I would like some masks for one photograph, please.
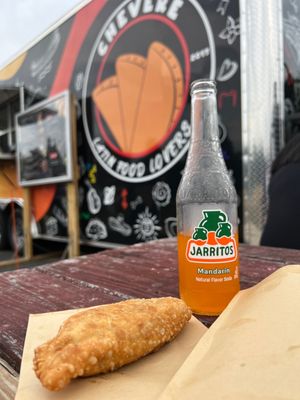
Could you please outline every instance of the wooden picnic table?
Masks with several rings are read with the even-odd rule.
[[[10,400],[14,398],[19,373],[29,313],[39,313],[99,305],[136,297],[145,297],[178,296],[177,251],[176,238],[171,238],[104,251],[94,254],[64,260],[43,266],[0,273],[0,400]],[[283,265],[300,263],[300,250],[253,246],[240,244],[240,253],[241,288],[244,289],[257,283]],[[208,327],[215,319],[214,317],[198,317]]]

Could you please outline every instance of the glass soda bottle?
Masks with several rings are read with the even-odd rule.
[[[237,209],[237,195],[227,170],[223,157],[219,138],[216,93],[216,87],[214,81],[204,80],[197,80],[191,84],[191,141],[185,168],[177,193],[176,203],[177,209],[177,230],[180,297],[189,305],[193,312],[204,315],[219,315],[239,290],[238,224]]]

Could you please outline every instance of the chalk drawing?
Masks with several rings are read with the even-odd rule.
[[[150,212],[148,207],[146,207],[144,211],[138,214],[138,216],[134,225],[134,233],[135,233],[138,240],[147,241],[153,240],[157,238],[159,234],[162,229],[158,224],[159,224],[159,220],[157,216],[158,215],[153,214]]]
[[[90,239],[95,241],[102,240],[107,238],[107,229],[104,223],[98,219],[91,219],[88,223],[85,229],[86,236]]]
[[[116,217],[109,217],[108,220],[108,224],[111,230],[117,232],[126,237],[130,236],[132,234],[132,230],[131,226],[124,221],[124,216],[122,215],[120,215]]]

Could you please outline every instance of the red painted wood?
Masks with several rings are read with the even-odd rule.
[[[19,371],[28,317],[29,313],[39,313],[65,309],[85,307],[119,301],[133,297],[143,297],[178,296],[177,253],[176,239],[161,240],[102,252],[69,260],[65,260],[44,266],[10,272],[0,273],[0,357],[6,361],[17,371]],[[295,250],[240,245],[241,273],[241,287],[246,288],[255,284],[283,265],[300,263],[300,251]],[[212,317],[198,317],[208,326],[216,319]]]

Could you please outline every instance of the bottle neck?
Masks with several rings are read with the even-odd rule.
[[[221,170],[226,170],[226,168],[222,153],[219,139],[218,120],[216,98],[216,94],[214,90],[202,92],[197,92],[192,93],[191,116],[192,134],[190,147],[187,160],[188,168],[194,170],[194,169],[199,170],[199,162],[201,162],[201,168],[205,168],[212,171],[219,168]]]
[[[219,138],[216,92],[215,84],[211,81],[204,81],[198,80],[193,83],[191,89],[191,126],[192,130],[190,147],[184,173],[177,194],[177,204],[202,203],[222,203],[227,204],[232,203],[236,203],[237,197],[226,167],[221,149]]]
[[[200,146],[208,147],[211,145],[214,147],[219,148],[218,118],[217,113],[216,94],[213,92],[208,92],[204,94],[194,93],[192,96],[192,110],[191,114],[192,122],[192,135],[191,142],[193,143],[200,142]]]

